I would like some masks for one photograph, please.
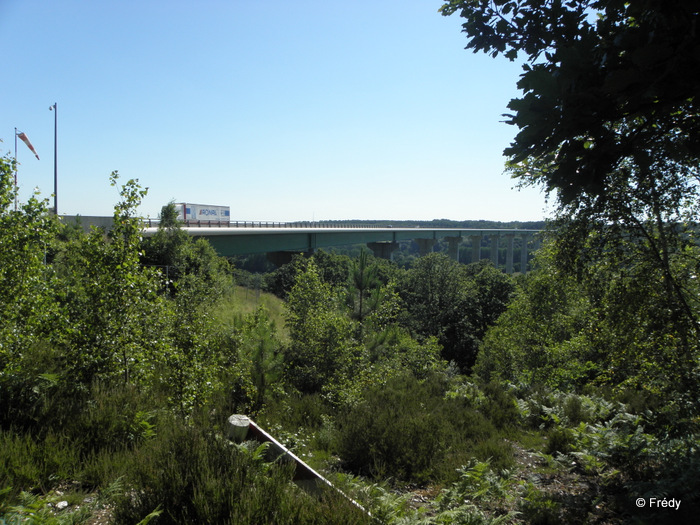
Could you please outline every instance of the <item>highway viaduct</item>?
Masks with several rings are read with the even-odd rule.
[[[471,261],[481,260],[486,251],[494,266],[503,267],[508,274],[514,271],[515,239],[520,238],[520,268],[527,268],[528,255],[531,244],[539,242],[536,235],[541,230],[515,229],[473,229],[414,227],[378,227],[359,224],[352,224],[340,226],[314,222],[294,223],[244,222],[233,222],[225,224],[203,222],[196,225],[183,224],[182,229],[192,236],[206,238],[219,255],[226,256],[266,253],[271,261],[277,264],[288,262],[295,253],[312,253],[319,248],[358,244],[366,244],[377,257],[389,259],[402,241],[416,241],[421,255],[432,252],[434,246],[441,238],[447,242],[449,256],[458,261],[460,243],[469,242],[471,249]],[[93,225],[110,230],[112,217],[62,216],[62,220],[67,223],[78,221],[86,229]],[[143,235],[147,237],[158,232],[157,221],[144,221]],[[505,264],[501,265],[498,256],[501,243],[505,243],[506,253]]]
[[[246,222],[243,226],[224,227],[214,226],[182,227],[192,236],[206,238],[219,255],[230,256],[257,253],[267,253],[270,260],[278,264],[288,262],[294,253],[312,253],[319,248],[357,244],[366,244],[377,257],[391,259],[391,254],[398,249],[400,241],[416,241],[421,255],[432,252],[435,244],[441,239],[447,241],[448,255],[457,261],[461,242],[470,242],[472,252],[471,261],[482,260],[484,249],[482,240],[486,239],[489,256],[495,267],[499,266],[498,249],[504,242],[506,250],[505,271],[513,273],[515,252],[515,239],[520,238],[520,268],[527,268],[529,241],[537,241],[535,236],[540,230],[508,229],[472,229],[365,227],[355,226],[341,227],[310,223],[306,225],[293,225],[258,223],[254,226]],[[153,235],[157,229],[152,227],[144,230],[144,236]]]

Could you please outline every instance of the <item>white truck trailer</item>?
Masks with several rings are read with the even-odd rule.
[[[178,212],[178,219],[186,223],[192,223],[196,222],[221,224],[230,222],[230,207],[224,206],[209,205],[185,203],[176,203],[175,205]]]

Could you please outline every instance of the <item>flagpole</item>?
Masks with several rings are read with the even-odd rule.
[[[17,128],[15,127],[14,145],[15,149],[15,157],[14,155],[15,161],[14,179],[15,187],[15,197],[14,208],[17,212],[18,206],[17,185],[18,181],[17,180],[17,171],[18,167],[17,156]]]
[[[54,214],[58,216],[57,192],[57,151],[57,104],[56,102],[48,109],[54,111]]]

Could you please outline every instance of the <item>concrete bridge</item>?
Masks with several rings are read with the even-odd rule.
[[[192,236],[206,238],[221,256],[231,256],[258,253],[266,253],[272,262],[279,265],[289,262],[295,253],[312,253],[319,248],[357,244],[366,244],[377,257],[390,259],[402,241],[416,241],[421,255],[432,252],[434,246],[441,238],[447,242],[449,256],[457,261],[461,243],[469,243],[471,250],[471,262],[489,258],[496,268],[500,266],[499,247],[505,245],[506,255],[503,267],[508,274],[514,271],[515,239],[520,238],[519,258],[521,271],[526,268],[531,245],[538,243],[537,230],[515,229],[471,229],[416,227],[377,227],[363,224],[304,222],[289,223],[269,222],[238,222],[226,223],[193,222],[183,224],[182,229]],[[112,223],[112,217],[62,216],[63,223],[78,222],[86,229],[93,225],[109,230]],[[153,236],[158,230],[157,221],[145,220],[143,236]]]
[[[393,252],[398,249],[400,241],[416,241],[421,255],[432,252],[434,246],[441,238],[448,242],[448,256],[458,261],[460,243],[470,242],[473,261],[481,260],[484,252],[483,239],[487,241],[489,256],[495,267],[499,266],[498,249],[504,242],[506,250],[505,271],[513,273],[514,263],[515,239],[520,237],[520,269],[527,268],[530,241],[536,241],[535,235],[540,230],[506,229],[477,229],[369,227],[353,226],[343,227],[312,223],[306,225],[275,223],[242,223],[238,226],[213,226],[183,227],[192,237],[205,237],[220,255],[230,256],[265,252],[273,263],[282,264],[289,261],[294,253],[312,253],[319,248],[357,244],[366,244],[377,257],[391,259]],[[153,235],[158,229],[151,227],[144,230],[144,236]]]

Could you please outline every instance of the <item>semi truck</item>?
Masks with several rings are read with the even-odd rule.
[[[178,216],[179,220],[188,223],[198,222],[205,223],[212,223],[221,224],[230,222],[230,207],[224,206],[209,205],[185,203],[176,203],[175,205],[178,212]]]

